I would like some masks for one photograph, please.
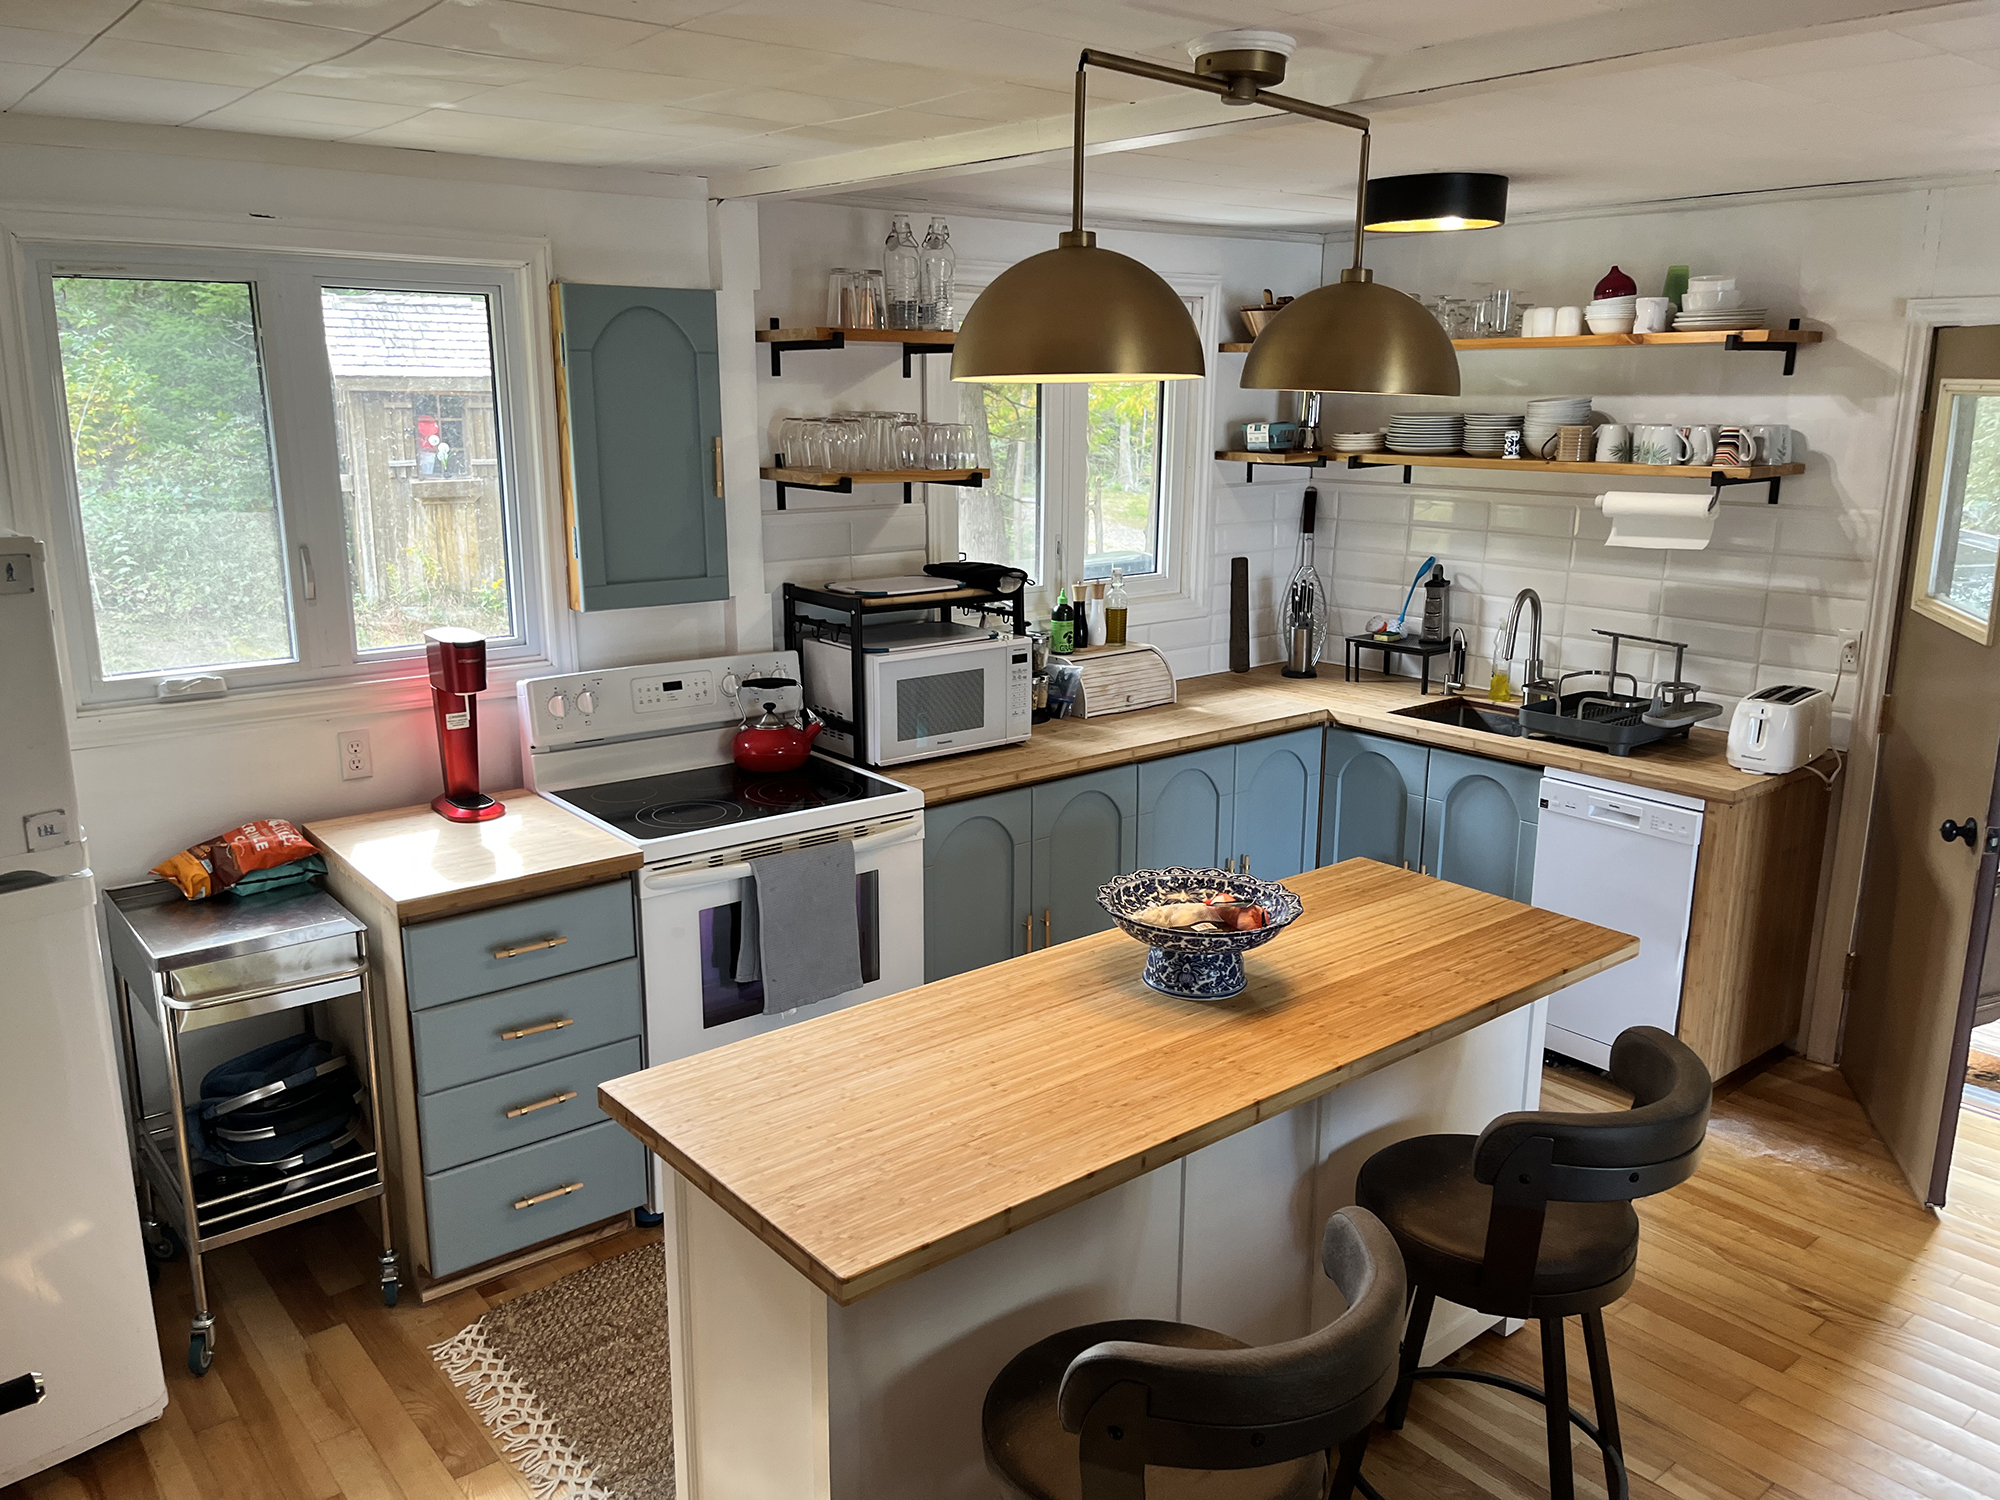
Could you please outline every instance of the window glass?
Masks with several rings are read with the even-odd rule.
[[[993,471],[981,488],[959,490],[959,546],[968,557],[1006,563],[1037,579],[1041,578],[1043,461],[1043,428],[1040,386],[1031,382],[961,385],[964,419],[974,427],[975,446],[981,465]]]
[[[101,671],[104,677],[286,661],[295,656],[286,593],[285,556],[252,286],[246,282],[63,276],[52,279],[69,439],[80,507]]]
[[[1161,512],[1161,414],[1163,407],[1163,384],[1156,382],[1091,383],[1087,411],[1088,448],[1085,577],[1105,577],[1117,566],[1129,577],[1159,571]]]
[[[463,626],[501,639],[515,634],[509,585],[505,491],[496,414],[494,360],[488,300],[483,294],[328,287],[321,294],[349,551],[356,645],[361,652],[409,648],[435,625]]]
[[[1928,596],[1984,625],[1991,620],[1997,567],[2000,563],[2000,395],[1954,394],[1930,560]]]

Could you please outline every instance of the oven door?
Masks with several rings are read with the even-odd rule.
[[[888,765],[1004,743],[1009,736],[1009,666],[1013,650],[1021,644],[1009,637],[969,646],[869,654],[868,751],[872,764]]]
[[[740,861],[695,868],[650,867],[641,877],[641,921],[645,968],[648,1066],[653,1066],[923,983],[922,815],[917,813],[855,840],[856,906],[864,982],[860,989],[787,1012],[766,1015],[761,981],[738,978],[743,940],[743,900],[753,881],[749,863]]]

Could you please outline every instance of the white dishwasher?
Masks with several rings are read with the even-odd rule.
[[[1550,770],[1542,780],[1532,903],[1536,906],[1637,936],[1642,943],[1638,957],[1556,993],[1549,1000],[1546,1048],[1600,1068],[1608,1066],[1611,1044],[1626,1027],[1649,1025],[1676,1032],[1703,812],[1700,800],[1632,787],[1573,772]]]

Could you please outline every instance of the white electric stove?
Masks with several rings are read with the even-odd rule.
[[[799,677],[796,653],[776,651],[531,679],[518,684],[525,785],[640,847],[646,863],[639,877],[649,1066],[919,985],[923,982],[923,797],[915,789],[817,754],[792,773],[752,773],[734,767],[729,746],[738,724],[736,686],[754,677]],[[856,909],[864,985],[828,1000],[784,1012],[765,1012],[762,982],[744,973],[743,949],[757,940],[744,921],[753,858],[840,838],[855,843]]]

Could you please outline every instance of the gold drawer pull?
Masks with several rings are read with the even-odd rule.
[[[573,1018],[563,1017],[516,1029],[503,1031],[499,1035],[502,1040],[513,1040],[557,1030],[575,1024]]]
[[[561,1092],[541,1100],[508,1109],[505,1113],[507,1118],[512,1119],[549,1107],[565,1103],[578,1096],[575,1090]]]
[[[566,936],[557,936],[506,948],[495,949],[492,956],[497,960],[503,960],[530,953],[554,948],[565,944],[568,940]]]
[[[528,1197],[516,1200],[512,1206],[517,1210],[522,1210],[581,1190],[584,1185],[580,1180]]]

